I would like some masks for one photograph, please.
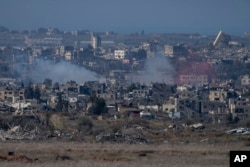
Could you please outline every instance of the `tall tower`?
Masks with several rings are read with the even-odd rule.
[[[96,34],[92,33],[91,36],[91,44],[94,49],[96,49],[101,46],[101,40],[100,36],[99,36]]]

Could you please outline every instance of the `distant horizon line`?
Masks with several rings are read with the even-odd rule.
[[[145,31],[145,29],[143,29],[135,31],[127,31],[127,32],[119,30],[98,30],[92,30],[87,28],[85,29],[73,29],[69,30],[65,28],[61,28],[49,26],[40,26],[36,28],[11,28],[7,26],[1,25],[0,26],[0,27],[5,28],[6,28],[10,31],[16,31],[20,32],[25,31],[32,31],[36,30],[36,32],[39,28],[52,29],[57,29],[62,32],[66,33],[69,32],[80,31],[84,31],[100,33],[105,33],[110,32],[114,33],[127,35],[134,34],[142,34],[143,31],[144,33],[144,35],[155,34],[190,34],[204,36],[215,36],[221,31],[227,34],[234,36],[241,36],[247,33],[250,33],[250,31],[246,31],[241,33],[243,34],[235,33],[228,33],[228,32],[221,29],[214,33],[210,32],[211,33],[192,32],[188,32],[182,31],[184,32],[178,31],[171,31],[166,32],[160,31]]]

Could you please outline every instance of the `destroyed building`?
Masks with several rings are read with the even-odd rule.
[[[213,43],[214,48],[215,47],[219,47],[228,46],[229,42],[231,39],[231,37],[225,33],[221,31],[220,30]]]

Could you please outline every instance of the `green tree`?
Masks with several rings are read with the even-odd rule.
[[[83,118],[79,120],[78,125],[78,129],[81,130],[87,130],[87,131],[92,129],[93,125],[93,124],[92,120],[86,117],[83,117]]]
[[[32,99],[34,96],[34,91],[32,87],[32,83],[29,83],[29,86],[25,89],[25,93],[24,94],[26,99]]]
[[[40,100],[41,94],[40,90],[38,86],[36,86],[33,94],[33,98],[34,98],[38,100]]]
[[[90,99],[92,103],[92,105],[89,109],[89,112],[95,115],[101,115],[107,113],[107,109],[105,100],[103,98],[99,98],[94,95],[90,98]]]
[[[63,97],[63,93],[59,92],[61,93],[57,93],[58,98],[57,101],[56,107],[56,111],[61,111],[69,109],[68,108],[68,101],[64,100]]]

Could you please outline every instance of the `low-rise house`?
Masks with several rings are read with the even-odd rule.
[[[89,82],[85,82],[82,88],[82,90],[88,90],[89,92],[90,93],[94,93],[92,92],[99,94],[101,94],[105,92],[106,91],[106,87],[105,83],[100,83],[97,81],[87,81]]]
[[[132,93],[133,97],[142,97],[140,98],[145,97],[149,96],[150,92],[150,90],[146,89],[136,89],[138,90],[133,90]]]
[[[150,118],[150,119],[154,118],[154,115],[151,113],[147,111],[141,111],[140,114],[140,118]]]
[[[181,112],[170,112],[168,113],[169,115],[168,114],[169,118],[174,119],[180,119],[181,117]]]
[[[158,105],[144,105],[140,104],[139,106],[138,104],[138,108],[139,110],[150,111],[159,112],[160,110],[160,106]]]
[[[241,78],[241,85],[244,86],[250,86],[250,76],[248,75],[243,75]]]
[[[72,53],[69,51],[68,51],[64,54],[65,60],[71,61],[72,59]]]
[[[196,96],[196,93],[193,91],[186,90],[188,91],[184,91],[178,92],[178,95],[180,99],[187,99],[192,98]]]
[[[226,91],[223,89],[217,89],[215,90],[210,90],[209,93],[209,100],[212,101],[218,101],[223,102],[227,100],[227,91]]]
[[[248,114],[250,111],[250,101],[249,99],[240,98],[236,99],[229,99],[229,104],[228,102],[230,113],[239,114],[237,115],[244,114]]]
[[[71,81],[67,82],[64,86],[63,84],[62,88],[65,93],[78,93],[78,84],[74,81]]]
[[[15,108],[17,112],[19,110],[24,110],[31,107],[31,103],[29,102],[17,102],[19,103],[15,103],[11,104],[11,107]]]
[[[45,85],[47,84],[41,83],[37,84],[32,84],[33,91],[34,90],[37,88],[41,91],[39,92],[41,92],[45,91],[47,86]]]
[[[139,117],[140,115],[140,110],[134,107],[130,107],[129,105],[123,103],[119,103],[118,105],[117,103],[117,114],[122,116],[125,117]]]
[[[178,85],[176,89],[178,93],[179,92],[184,92],[188,90],[188,87],[183,85]]]
[[[177,112],[178,106],[178,98],[170,97],[170,98],[167,102],[162,105],[162,111],[165,112],[169,113],[170,112]]]

